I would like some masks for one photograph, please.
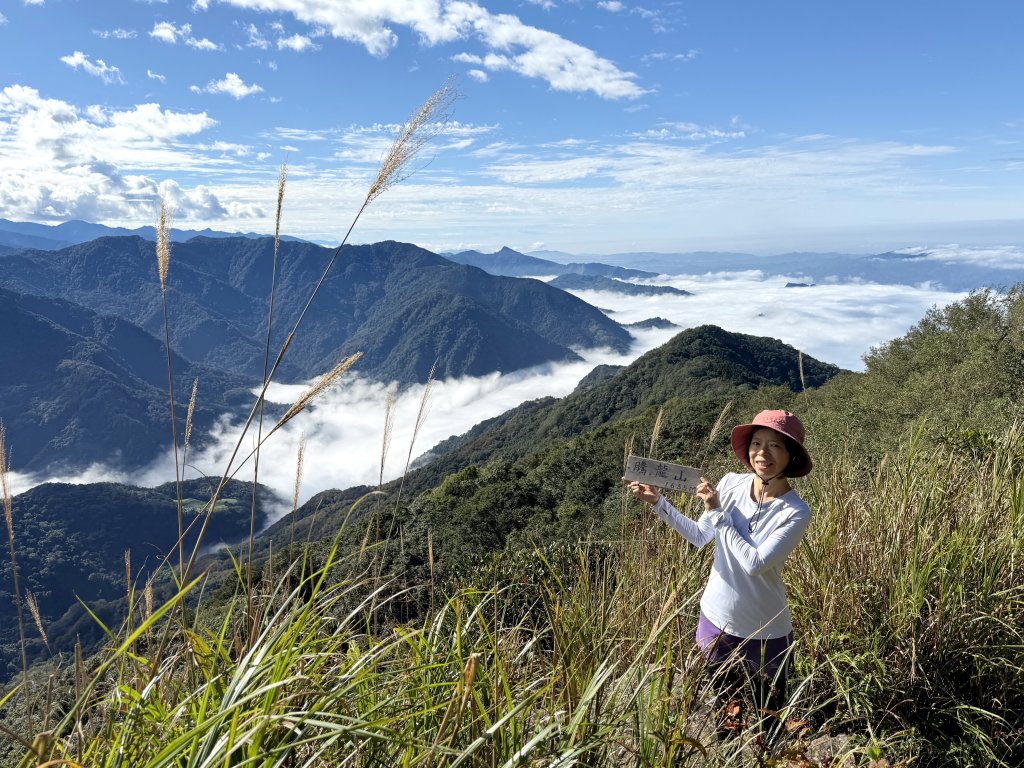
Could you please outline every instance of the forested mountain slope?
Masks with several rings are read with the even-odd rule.
[[[0,416],[6,428],[11,467],[18,470],[75,469],[94,463],[133,468],[144,465],[171,443],[166,352],[163,343],[137,326],[118,318],[97,313],[66,301],[0,290]],[[183,430],[185,409],[195,379],[200,382],[194,419],[196,444],[217,417],[253,400],[242,378],[184,360],[172,351],[171,362],[179,404],[179,430]]]
[[[81,484],[47,483],[13,497],[12,514],[22,597],[31,592],[36,602],[49,643],[49,653],[71,652],[77,638],[87,648],[102,638],[102,630],[80,605],[80,600],[114,628],[122,621],[128,587],[128,565],[140,605],[148,577],[164,558],[173,554],[178,537],[176,487],[173,481],[151,489],[112,483]],[[205,537],[205,545],[233,544],[248,536],[252,498],[252,483],[230,481],[223,491]],[[12,677],[19,664],[17,648],[18,634],[10,568],[0,569],[0,674],[5,679]],[[218,484],[215,478],[187,480],[182,485],[184,526],[189,528]],[[262,525],[270,505],[277,502],[267,488],[261,488],[256,511],[256,525]],[[29,616],[30,655],[44,654],[44,643]],[[193,525],[185,538],[185,558],[190,553],[200,528]]]
[[[408,383],[425,381],[436,361],[435,376],[446,377],[506,371],[546,362],[578,359],[573,347],[609,347],[624,352],[632,336],[597,309],[541,282],[493,276],[475,268],[459,265],[413,245],[387,242],[361,246],[346,246],[305,317],[302,329],[289,348],[279,379],[306,380],[327,371],[339,358],[360,350],[364,353],[357,372],[374,378]],[[168,285],[172,345],[186,358],[258,380],[262,375],[273,258],[273,238],[196,238],[172,246]],[[164,331],[153,243],[137,237],[105,237],[57,251],[24,251],[3,257],[0,285],[21,292],[65,298],[101,312],[117,315],[157,335]],[[305,306],[333,251],[307,242],[281,242],[276,290],[274,348],[278,348]]]
[[[600,500],[620,475],[624,440],[649,428],[655,411],[665,404],[666,416],[662,431],[665,456],[689,455],[690,462],[724,405],[731,400],[756,399],[763,390],[792,394],[801,390],[799,352],[777,340],[728,332],[711,325],[687,330],[600,382],[560,399],[549,398],[528,402],[439,445],[427,454],[428,463],[386,488],[392,494],[401,486],[406,501],[425,491],[459,482],[448,477],[465,471],[480,477],[499,470],[481,468],[489,462],[504,468],[543,496],[535,498],[529,493],[499,494],[501,507],[516,507],[518,521],[524,525],[536,514],[549,520],[566,498]],[[284,536],[300,538],[326,536],[338,528],[352,502],[371,489],[363,488],[323,493],[303,506],[294,518],[282,520],[263,535],[264,545],[272,539],[278,549]],[[807,357],[803,359],[804,382],[807,387],[818,387],[840,371],[837,367]],[[501,526],[484,526],[490,534],[504,541]],[[529,466],[549,474],[544,480],[533,476]],[[360,516],[375,505],[371,502],[360,509]]]

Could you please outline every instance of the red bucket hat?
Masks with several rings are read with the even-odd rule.
[[[796,445],[797,451],[793,456],[785,472],[786,477],[803,477],[811,471],[813,464],[810,456],[803,445],[805,430],[800,420],[793,414],[784,410],[764,410],[757,414],[751,423],[735,426],[731,433],[731,442],[734,452],[741,462],[749,468],[751,467],[747,453],[753,431],[760,427],[766,427],[790,438]]]

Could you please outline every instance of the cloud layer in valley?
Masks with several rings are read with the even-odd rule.
[[[821,360],[856,370],[862,369],[861,356],[872,347],[903,335],[931,307],[956,301],[964,294],[934,290],[930,287],[850,283],[822,284],[806,288],[785,288],[786,279],[753,271],[664,278],[657,281],[693,292],[692,296],[630,297],[610,292],[577,292],[586,301],[609,310],[618,322],[631,323],[660,315],[682,327],[662,330],[633,330],[636,341],[628,356],[596,350],[584,351],[585,362],[543,366],[513,373],[435,382],[430,390],[425,418],[413,443],[413,433],[425,388],[413,386],[397,395],[393,411],[394,429],[384,470],[385,481],[400,475],[410,455],[415,458],[444,439],[532,398],[567,395],[597,363],[624,365],[665,342],[683,328],[711,322],[732,331],[777,338]],[[286,499],[292,498],[298,445],[307,440],[300,502],[325,489],[378,483],[388,386],[352,375],[273,436],[263,448],[259,478]],[[238,437],[237,425],[223,423],[211,436],[211,445],[191,457],[189,475],[222,471]],[[169,455],[146,470],[123,475],[98,466],[65,481],[84,482],[111,480],[151,486],[173,478],[173,458]],[[307,388],[303,385],[275,385],[270,394],[275,401],[290,404]],[[23,490],[42,478],[15,477],[16,489]],[[251,479],[251,464],[238,477]]]

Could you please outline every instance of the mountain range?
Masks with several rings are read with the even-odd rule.
[[[596,262],[588,262],[584,263],[571,261],[567,263],[552,261],[524,254],[507,247],[493,253],[484,253],[474,250],[470,250],[452,253],[446,252],[442,255],[455,262],[478,267],[492,274],[517,277],[531,277],[555,275],[582,275],[624,279],[633,278],[649,278],[656,277],[657,273]]]
[[[568,291],[581,290],[607,291],[629,295],[638,296],[671,295],[682,296],[693,295],[688,291],[670,286],[638,284],[626,282],[622,280],[597,275],[567,274],[552,279],[548,284]]]
[[[156,241],[156,227],[146,226],[134,228],[114,227],[78,220],[67,221],[56,225],[47,225],[30,222],[18,222],[0,218],[0,246],[11,246],[21,248],[36,248],[44,250],[55,250],[106,236],[137,236]],[[221,238],[230,237],[260,238],[267,236],[255,233],[231,233],[206,228],[202,230],[184,230],[171,228],[168,235],[172,241],[183,242],[196,236]],[[282,236],[283,240],[300,240],[301,238]]]
[[[0,254],[1,354],[7,363],[0,372],[0,413],[15,451],[12,465],[21,470],[80,468],[96,461],[127,469],[145,464],[170,442],[163,311],[153,242],[134,237],[105,237],[54,251],[26,249]],[[406,384],[428,380],[510,371],[549,362],[581,359],[573,349],[603,347],[625,352],[633,337],[598,309],[541,281],[495,276],[410,245],[392,242],[344,248],[312,305],[304,305],[334,251],[306,242],[281,242],[275,296],[273,349],[277,349],[301,313],[305,323],[290,345],[277,381],[305,381],[320,375],[349,353],[363,352],[356,374]],[[167,286],[172,359],[180,418],[194,379],[201,381],[195,420],[197,441],[217,417],[251,404],[253,387],[262,380],[273,255],[273,239],[197,237],[173,246]]]
[[[437,376],[448,377],[512,370],[546,362],[579,359],[572,347],[608,347],[621,351],[628,349],[631,334],[592,306],[541,282],[493,276],[408,244],[388,242],[345,248],[305,316],[303,329],[291,345],[280,373],[287,380],[307,380],[329,369],[338,359],[358,350],[364,353],[358,372],[371,377],[408,383],[425,381],[433,367]],[[173,246],[167,286],[172,346],[187,359],[255,379],[262,377],[273,254],[273,239],[197,237]],[[55,251],[25,250],[3,257],[0,286],[19,292],[68,299],[93,310],[115,315],[159,336],[164,329],[153,244],[138,237],[105,237]],[[281,242],[275,298],[273,350],[279,348],[332,256],[332,250],[306,242]]]

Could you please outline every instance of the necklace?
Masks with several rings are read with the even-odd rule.
[[[762,483],[762,487],[759,496],[757,506],[753,515],[748,522],[748,532],[752,534],[754,532],[754,528],[760,516],[766,491],[766,484]]]
[[[761,487],[755,512],[748,522],[748,532],[752,534],[754,532],[754,528],[758,521],[764,504],[764,498],[767,492],[768,485],[777,478],[782,476],[780,474],[771,478],[767,481],[761,480]]]

